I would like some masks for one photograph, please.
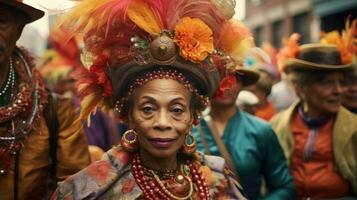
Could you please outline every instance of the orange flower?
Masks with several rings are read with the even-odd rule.
[[[174,39],[175,43],[179,46],[180,50],[180,55],[184,58],[193,62],[198,63],[204,60],[208,55],[208,54],[213,52],[214,48],[213,42],[212,31],[204,22],[197,18],[184,17],[175,27],[175,35]]]

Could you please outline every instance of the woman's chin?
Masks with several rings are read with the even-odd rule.
[[[149,152],[153,157],[160,158],[169,158],[175,156],[176,156],[176,155],[178,151],[179,150],[168,148],[155,148],[149,151]]]

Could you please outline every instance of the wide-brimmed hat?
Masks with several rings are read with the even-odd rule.
[[[331,71],[342,70],[340,71],[352,70],[354,66],[352,62],[345,64],[342,63],[341,56],[337,46],[329,44],[322,44],[318,43],[316,44],[309,44],[301,45],[298,50],[296,58],[290,58],[286,60],[285,64],[284,71],[288,73],[292,71]]]
[[[37,20],[44,16],[45,13],[42,11],[26,4],[21,0],[0,0],[0,4],[9,6],[14,8],[22,12],[28,16],[29,17],[26,23],[29,23]]]

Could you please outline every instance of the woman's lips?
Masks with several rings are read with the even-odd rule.
[[[151,138],[153,139],[149,139],[149,140],[153,145],[154,146],[158,148],[167,148],[171,146],[176,140],[176,138]]]

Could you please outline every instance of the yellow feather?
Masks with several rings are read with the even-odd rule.
[[[254,48],[254,42],[252,37],[251,37],[243,39],[241,42],[240,42],[234,46],[233,50],[230,54],[231,57],[236,61],[240,63],[243,63],[244,59],[248,52],[253,46]]]
[[[161,32],[162,28],[162,23],[161,25],[158,18],[146,3],[142,0],[133,0],[129,6],[128,11],[128,17],[139,27],[147,32],[152,35],[157,35]]]
[[[93,93],[85,97],[84,98],[81,102],[81,110],[79,119],[87,119],[88,126],[90,126],[91,120],[90,122],[90,117],[91,113],[95,112],[96,108],[98,104],[98,101],[97,103],[95,102],[97,98],[97,94]]]
[[[95,28],[96,24],[95,19],[91,18],[88,20],[88,22],[85,26],[83,30],[84,33],[86,33]]]
[[[107,0],[87,0],[79,3],[71,12],[67,14],[64,20],[57,25],[59,26],[63,25],[67,26],[68,24],[74,28],[74,32],[85,29],[87,31],[91,30],[98,27],[103,24],[101,20],[99,24],[94,23],[87,25],[88,20],[92,19],[93,20],[99,20],[95,18],[97,8],[107,3],[109,1]]]
[[[250,32],[248,28],[244,26],[244,24],[236,20],[230,20],[223,25],[218,42],[219,47],[223,49],[230,56],[235,60],[242,63],[247,52],[250,48],[254,47],[254,42]]]

